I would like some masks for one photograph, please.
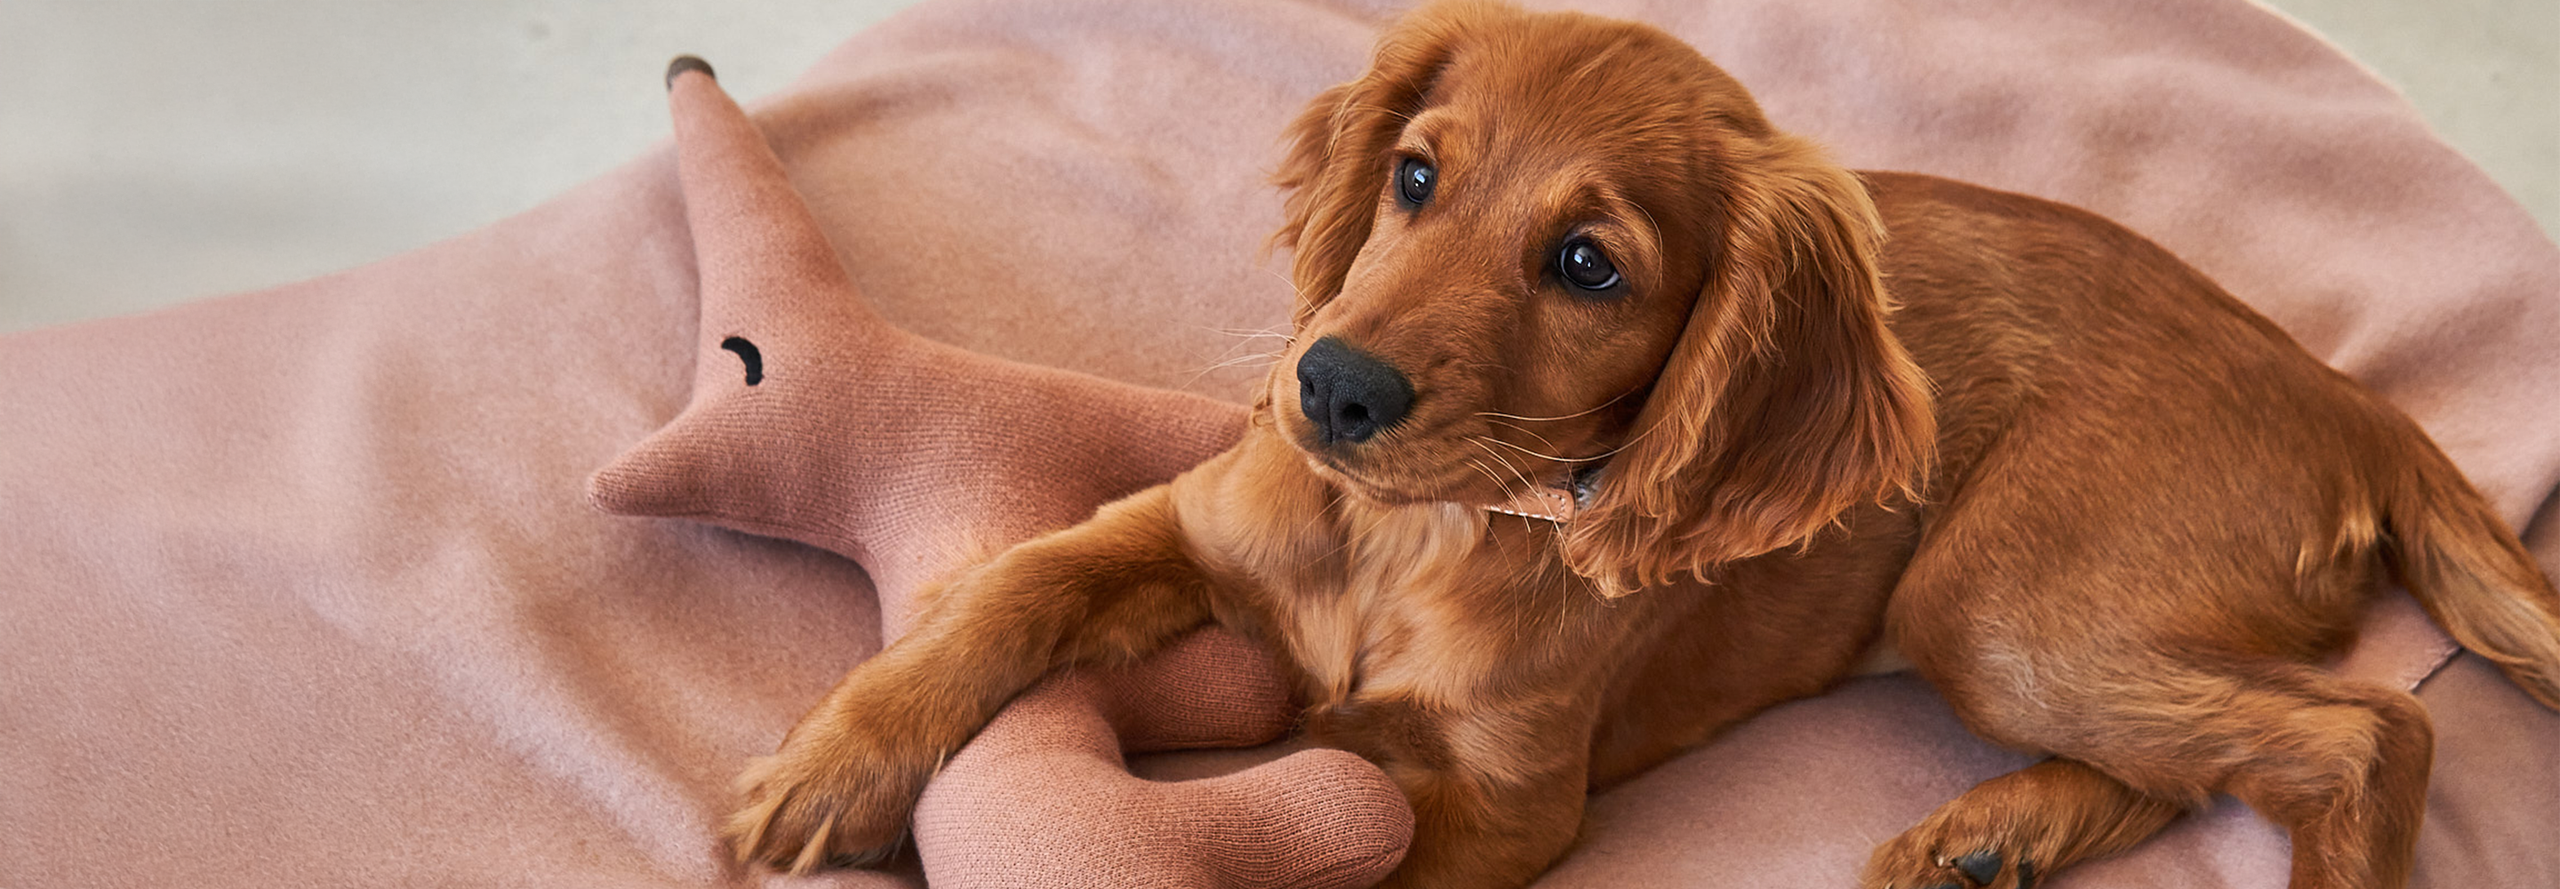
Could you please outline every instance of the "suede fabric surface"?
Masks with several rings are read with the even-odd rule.
[[[694,242],[671,156],[662,149],[519,218],[336,277],[0,342],[0,756],[0,873],[10,885],[707,885],[767,880],[732,866],[713,836],[734,773],[882,639],[873,575],[824,550],[678,521],[607,516],[586,504],[584,479],[685,411],[703,347]],[[2272,13],[2236,0],[1942,3],[1590,3],[1670,27],[1751,86],[1778,124],[1828,142],[1851,165],[1938,173],[2081,204],[2159,240],[2416,417],[2516,525],[2547,568],[2560,563],[2560,249],[2370,74]],[[1279,213],[1267,184],[1280,124],[1321,87],[1356,74],[1385,8],[1263,2],[931,2],[850,41],[755,115],[848,277],[888,324],[959,350],[1218,400],[1243,401],[1287,312],[1288,285],[1254,255]],[[1584,841],[1542,886],[1841,885],[1876,843],[1975,781],[2021,763],[1970,738],[1917,679],[1887,675],[1779,709],[1594,801]],[[2419,687],[2439,737],[2418,886],[2560,884],[2560,721],[2466,654]],[[2053,886],[2281,886],[2283,838],[2228,801],[2130,854],[2065,873]],[[2391,680],[2427,672],[2440,643],[2402,612],[2383,615],[2344,670]],[[914,886],[915,873],[847,871],[800,883]],[[660,102],[653,72],[633,72],[632,102]]]

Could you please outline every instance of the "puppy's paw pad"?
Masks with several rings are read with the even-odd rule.
[[[1959,856],[1950,863],[1954,868],[1978,885],[1989,885],[1997,880],[2003,868],[2003,858],[1999,852],[1985,849]]]

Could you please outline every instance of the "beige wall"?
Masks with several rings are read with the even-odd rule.
[[[670,0],[354,3],[337,0],[0,0],[0,201],[0,332],[139,310],[199,296],[269,286],[367,262],[471,229],[520,210],[629,158],[666,132],[656,76],[668,57],[685,51],[711,58],[732,90],[747,98],[775,90],[834,44],[912,0],[767,0],[739,4]],[[2438,127],[2533,209],[2548,230],[2560,231],[2560,76],[2560,4],[2549,0],[2275,0],[2403,87]]]

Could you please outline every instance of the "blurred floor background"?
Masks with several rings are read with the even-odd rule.
[[[667,132],[656,74],[670,56],[689,52],[710,58],[733,93],[748,99],[777,89],[843,39],[915,0],[616,0],[463,0],[409,4],[341,0],[0,0],[0,332],[138,311],[187,299],[281,284],[372,261],[470,230],[522,210],[633,157]],[[2530,208],[2547,232],[2560,232],[2560,1],[2550,0],[2270,0],[2400,87],[2442,133]]]

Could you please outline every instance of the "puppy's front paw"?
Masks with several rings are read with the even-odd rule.
[[[737,782],[746,803],[727,822],[723,831],[740,859],[802,874],[827,866],[859,866],[877,862],[896,851],[903,841],[915,803],[938,762],[939,751],[907,751],[851,726],[816,731],[804,724],[776,754],[753,761]]]

